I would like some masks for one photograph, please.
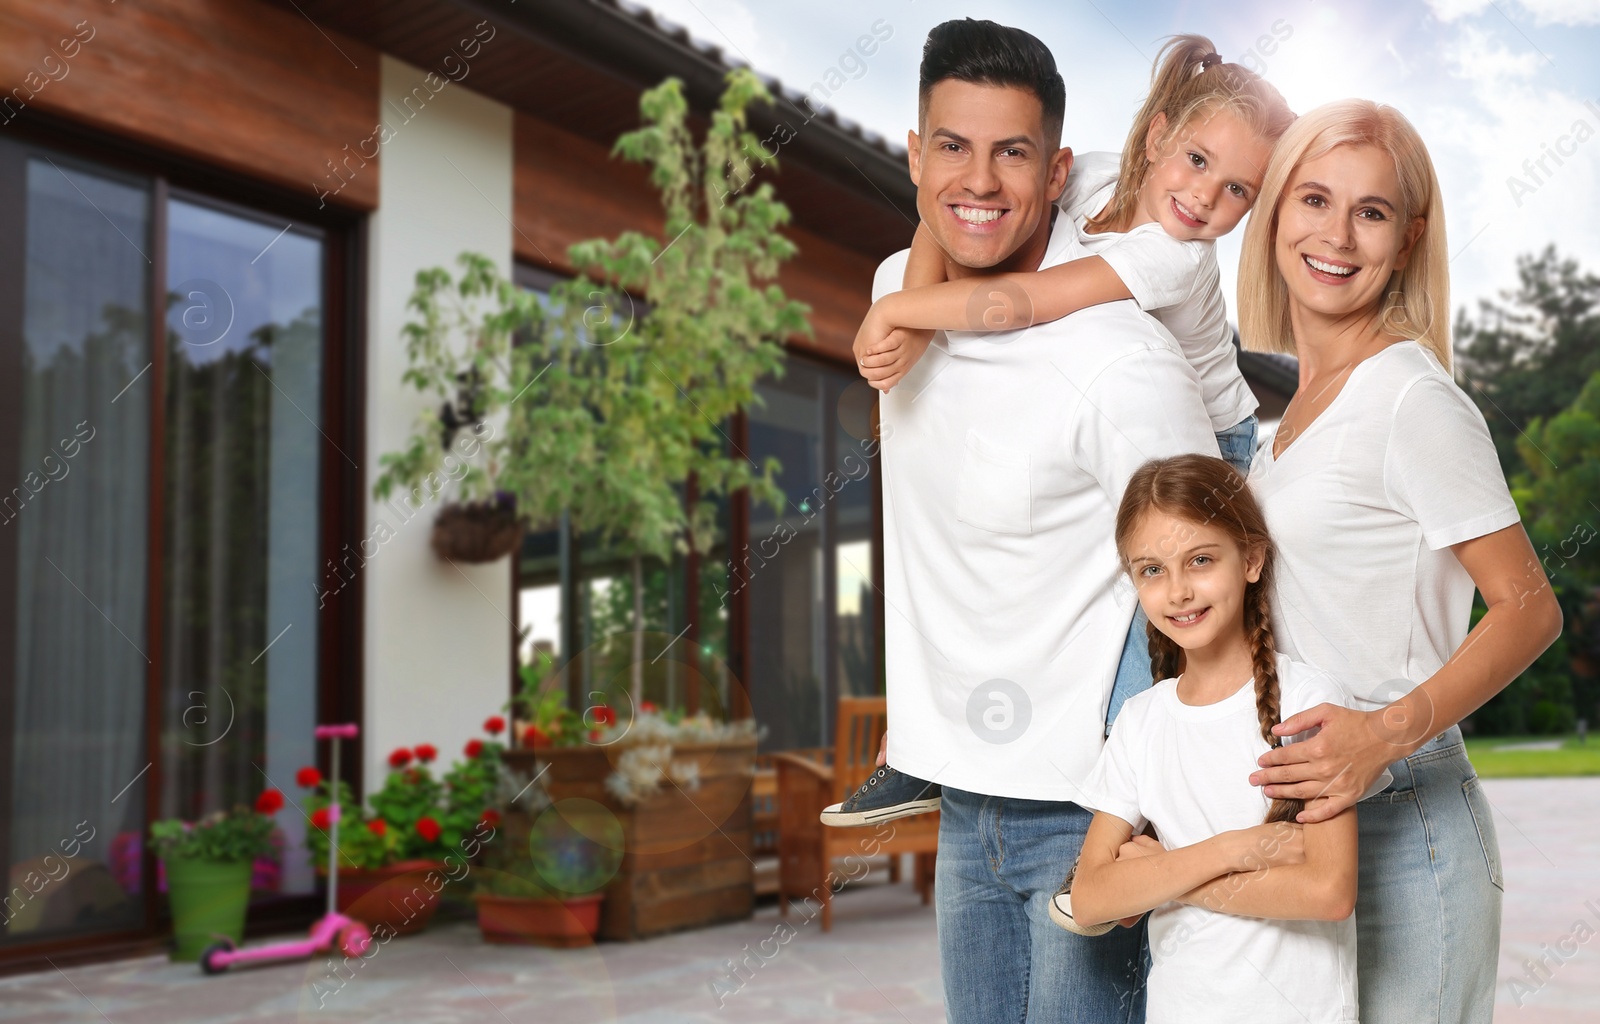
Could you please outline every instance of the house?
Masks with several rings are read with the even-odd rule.
[[[6,879],[0,970],[154,948],[162,926],[157,866],[141,845],[149,822],[248,801],[266,785],[293,795],[295,769],[317,761],[312,724],[355,720],[363,733],[345,769],[358,788],[382,778],[389,750],[425,741],[454,752],[513,691],[521,622],[534,642],[603,667],[618,563],[589,539],[559,528],[530,536],[520,558],[477,567],[442,562],[428,549],[432,509],[372,497],[378,459],[406,439],[422,399],[402,386],[402,327],[415,272],[476,250],[531,289],[569,273],[568,245],[628,228],[660,231],[660,210],[640,168],[609,158],[615,136],[636,125],[640,90],[675,74],[702,112],[720,91],[728,57],[636,8],[605,0],[359,0],[147,0],[138,4],[56,0],[0,7],[0,495],[0,733],[0,879]],[[774,87],[783,98],[757,120],[763,138],[783,129],[779,186],[800,251],[780,283],[812,308],[813,338],[788,341],[788,372],[763,387],[764,405],[729,425],[729,444],[783,461],[784,513],[728,502],[725,543],[712,555],[658,568],[660,653],[679,643],[694,653],[671,683],[674,698],[763,720],[771,749],[818,743],[837,695],[880,689],[880,504],[868,425],[873,394],[853,374],[849,348],[878,260],[906,243],[916,215],[903,152],[835,115],[825,81]],[[297,814],[282,814],[288,854],[251,913],[262,928],[308,920],[318,908]]]

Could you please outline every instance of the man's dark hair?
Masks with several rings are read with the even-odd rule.
[[[931,30],[924,46],[919,88],[919,131],[925,131],[928,101],[933,86],[946,78],[986,85],[1021,88],[1032,93],[1042,102],[1044,143],[1049,147],[1059,147],[1065,107],[1065,85],[1049,49],[1036,37],[1019,29],[1003,26],[993,22],[968,18],[944,22]]]

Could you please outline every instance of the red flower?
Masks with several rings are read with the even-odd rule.
[[[492,735],[497,735],[505,729],[506,725],[505,719],[502,716],[497,715],[489,717],[484,723],[483,726],[484,731]]]
[[[310,766],[300,768],[296,775],[296,784],[303,788],[313,788],[319,785],[322,780],[320,772],[316,767]]]
[[[422,817],[416,823],[415,827],[424,840],[431,843],[437,840],[441,832],[441,825],[433,817]]]
[[[642,701],[640,705],[640,711],[644,713],[654,713],[658,711],[657,705],[649,701]]]
[[[600,729],[594,729],[589,731],[588,737],[590,741],[598,741],[602,734]]]
[[[532,747],[538,747],[549,746],[551,742],[550,738],[542,729],[535,725],[531,725],[526,735],[527,744]]]
[[[616,720],[616,716],[614,710],[610,707],[606,705],[599,705],[592,709],[594,721],[597,726],[609,726],[615,724]]]
[[[413,748],[413,753],[418,761],[424,763],[428,763],[434,760],[437,756],[437,750],[432,744],[420,744]]]
[[[284,806],[285,799],[282,793],[274,788],[267,788],[259,795],[255,803],[256,812],[266,815],[273,815]]]
[[[323,807],[314,811],[310,817],[310,822],[313,827],[322,831],[327,831],[331,826],[331,816],[329,808]]]
[[[481,740],[475,738],[468,741],[464,748],[464,753],[467,758],[471,759],[475,759],[479,757],[483,751],[484,745]]]
[[[501,816],[499,812],[493,809],[486,809],[482,815],[481,820],[492,827],[498,827],[501,822]]]
[[[367,830],[376,836],[385,836],[387,829],[387,825],[385,819],[377,818],[366,823]]]
[[[391,768],[397,769],[402,768],[411,762],[412,756],[411,751],[405,748],[397,748],[389,755],[388,762]]]

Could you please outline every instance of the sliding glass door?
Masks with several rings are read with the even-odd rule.
[[[146,185],[46,157],[17,166],[25,204],[19,336],[11,335],[0,376],[8,377],[4,452],[0,528],[3,648],[9,744],[0,828],[5,867],[4,935],[7,940],[46,938],[83,930],[113,930],[141,924],[139,836],[145,824],[147,679],[149,670],[147,559],[151,390],[150,297],[150,192]]]
[[[321,229],[171,188],[161,177],[134,175],[23,143],[0,141],[0,880],[4,881],[0,951],[11,946],[151,928],[160,903],[148,890],[165,884],[144,849],[151,818],[193,818],[252,800],[269,785],[294,795],[294,770],[317,759],[311,735],[317,716],[324,461],[342,458],[324,428],[329,245]],[[280,853],[256,865],[256,900],[309,893],[315,885],[303,848],[303,821],[292,809],[279,814]]]

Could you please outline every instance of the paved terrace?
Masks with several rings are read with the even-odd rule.
[[[796,933],[786,942],[773,941],[779,921],[775,906],[762,906],[750,921],[640,942],[566,951],[484,945],[471,922],[448,923],[415,938],[393,940],[340,986],[323,962],[282,966],[204,978],[193,964],[174,965],[156,957],[0,979],[0,1021],[180,1024],[187,1022],[321,1022],[609,1024],[613,1022],[873,1022],[931,1024],[944,1020],[932,908],[922,908],[909,884],[889,885],[871,876],[838,896],[832,933],[792,915]],[[1507,888],[1496,1019],[1501,1024],[1600,1024],[1600,778],[1548,780],[1489,780],[1485,787],[1496,810]],[[727,965],[764,941],[771,958],[741,981]]]

